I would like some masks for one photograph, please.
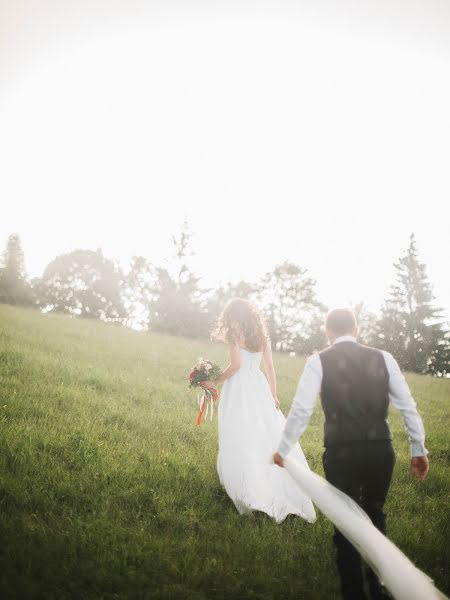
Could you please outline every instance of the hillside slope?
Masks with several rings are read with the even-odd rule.
[[[337,597],[337,577],[334,561],[331,524],[320,514],[314,527],[292,517],[279,527],[263,515],[238,516],[216,477],[217,420],[195,427],[196,397],[187,390],[186,375],[199,356],[206,356],[223,364],[226,359],[224,348],[210,343],[133,332],[119,327],[0,305],[0,593],[4,598],[93,599],[157,598],[220,599],[332,599]],[[448,447],[450,382],[409,374],[408,379],[425,421],[432,465],[429,478],[423,485],[408,476],[408,445],[399,414],[392,414],[391,421],[398,455],[393,484],[387,506],[390,538],[448,594],[450,590],[450,577],[446,565],[449,546]],[[283,411],[287,412],[304,360],[276,355],[276,364]],[[322,474],[322,415],[318,407],[302,443],[312,469]]]

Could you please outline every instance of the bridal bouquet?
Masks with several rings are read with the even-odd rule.
[[[212,381],[218,378],[221,373],[221,368],[210,361],[200,358],[197,364],[192,370],[189,375],[189,387],[190,389],[201,387],[200,383],[204,381]],[[210,418],[212,421],[214,403],[218,397],[218,391],[214,388],[209,389],[203,389],[202,394],[197,396],[199,408],[199,411],[197,419],[197,425],[200,425],[204,413],[206,418],[210,412]]]

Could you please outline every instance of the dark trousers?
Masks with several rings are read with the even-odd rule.
[[[387,440],[353,442],[326,448],[323,457],[323,464],[327,481],[348,495],[362,507],[379,530],[384,533],[386,529],[386,518],[383,509],[390,484],[395,460],[395,455],[391,442]],[[342,596],[346,600],[361,600],[366,599],[360,554],[335,527],[334,541],[336,548],[337,565],[341,581]],[[379,584],[375,574],[369,569],[368,577],[372,598],[376,598],[379,593]]]

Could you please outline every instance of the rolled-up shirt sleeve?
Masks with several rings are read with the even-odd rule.
[[[315,407],[317,395],[319,394],[321,387],[323,374],[322,367],[319,355],[316,354],[308,358],[302,375],[298,384],[296,392],[285,426],[278,449],[278,453],[283,457],[287,455],[293,446],[298,440],[305,430]]]
[[[403,418],[404,426],[409,438],[412,457],[428,455],[428,451],[425,447],[425,433],[422,420],[417,410],[416,403],[413,398],[408,385],[403,375],[397,362],[390,353],[383,351],[384,358],[389,375],[389,392],[390,400],[394,407],[399,410]]]

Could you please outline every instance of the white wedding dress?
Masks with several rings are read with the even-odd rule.
[[[220,481],[241,514],[253,511],[263,511],[278,522],[282,522],[289,514],[297,515],[312,523],[316,518],[314,507],[309,497],[302,492],[285,469],[280,468],[273,464],[272,457],[278,446],[284,426],[285,418],[280,410],[276,409],[267,380],[260,368],[262,352],[253,353],[241,348],[241,368],[223,384],[218,408],[219,450],[217,466]],[[298,443],[289,454],[297,463],[308,469],[307,461]]]

